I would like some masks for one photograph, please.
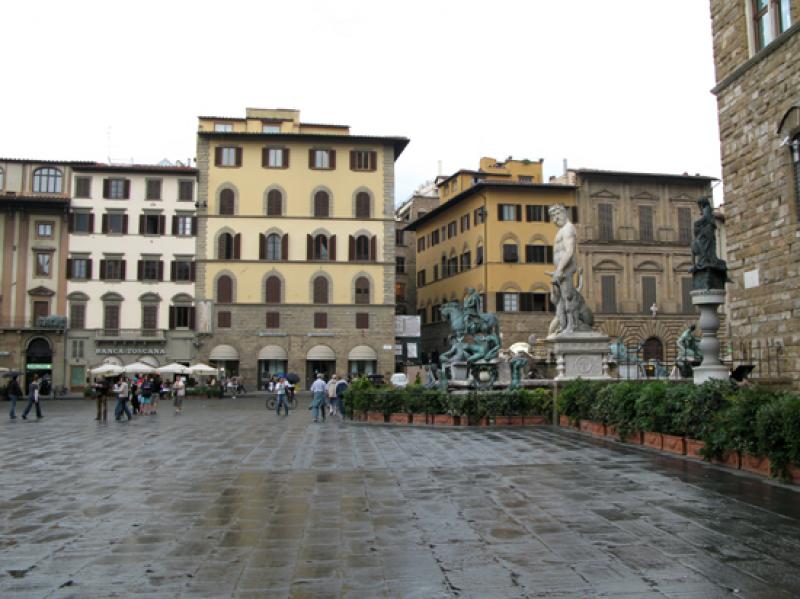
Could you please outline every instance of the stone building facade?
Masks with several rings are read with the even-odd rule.
[[[197,276],[199,355],[233,375],[238,373],[251,388],[267,374],[294,372],[300,376],[302,386],[307,386],[317,373],[391,373],[394,367],[395,232],[394,209],[394,163],[409,141],[404,138],[351,135],[348,126],[301,123],[298,110],[248,109],[244,118],[200,117],[197,149],[199,207],[198,211]]]
[[[69,387],[80,388],[85,383],[89,369],[102,363],[127,364],[141,361],[156,367],[175,361],[188,363],[194,359],[194,298],[197,170],[187,166],[92,164],[73,168],[72,199],[68,222],[69,232],[69,254],[66,261],[68,330],[67,341]]]
[[[730,326],[735,360],[760,363],[755,375],[789,378],[796,386],[800,378],[800,220],[800,3],[795,0],[771,0],[759,2],[740,0],[711,0],[716,85],[712,91],[717,96],[723,174],[729,274],[733,282],[727,286]]]

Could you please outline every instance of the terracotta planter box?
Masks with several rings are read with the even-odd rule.
[[[455,424],[454,418],[452,415],[444,414],[437,414],[433,416],[433,424],[438,425],[447,425],[451,426]]]
[[[612,426],[608,425],[606,427],[606,436],[612,438],[616,440],[620,440],[620,435],[616,428]]]
[[[382,412],[367,412],[367,422],[378,423],[385,423],[385,417]]]
[[[661,433],[649,432],[644,432],[643,437],[643,446],[654,448],[659,450],[663,449],[663,436]]]
[[[559,425],[563,427],[570,427],[573,425],[571,425],[569,417],[564,415],[560,415],[559,418]]]
[[[741,456],[740,468],[746,471],[768,477],[771,475],[771,461],[766,457],[752,455],[748,453],[743,453]]]
[[[391,413],[390,415],[389,422],[395,424],[409,424],[411,420],[411,415],[407,413]]]
[[[415,425],[423,425],[428,424],[428,416],[424,413],[420,414],[416,413],[412,415],[411,423]]]
[[[498,426],[519,426],[523,425],[524,421],[524,417],[520,416],[497,416],[495,419],[495,424]]]
[[[547,424],[546,418],[542,416],[525,416],[523,419],[523,424],[526,426],[532,426],[543,425]]]
[[[605,436],[605,426],[603,423],[587,420],[580,420],[580,427],[581,431],[586,432],[594,436]]]
[[[741,457],[739,452],[730,451],[724,453],[721,459],[716,458],[711,462],[716,464],[723,465],[736,469],[739,469],[741,465]]]
[[[790,464],[788,467],[789,481],[794,484],[800,484],[800,467],[796,466],[797,465]]]
[[[686,438],[686,456],[696,459],[703,459],[701,451],[705,446],[704,442],[698,440]]]
[[[663,434],[663,450],[667,452],[674,453],[680,455],[686,455],[686,443],[684,437]]]
[[[643,445],[643,436],[642,432],[638,431],[633,431],[623,440],[626,442],[632,444],[639,445]]]

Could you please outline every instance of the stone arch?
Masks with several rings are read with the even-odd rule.
[[[622,271],[624,270],[622,265],[615,261],[610,259],[605,259],[607,260],[602,260],[593,267],[593,270],[600,271]]]
[[[543,235],[539,233],[534,233],[529,239],[527,243],[533,245],[549,245],[550,241]]]
[[[518,247],[520,244],[520,240],[515,233],[509,231],[502,236],[500,240],[500,246],[509,243],[515,243]]]
[[[162,300],[161,296],[157,293],[153,292],[147,292],[140,295],[138,299],[141,302],[156,303],[160,303]]]
[[[100,300],[104,302],[120,302],[124,301],[124,297],[118,293],[114,292],[107,292],[100,297]]]
[[[692,267],[692,263],[688,261],[684,261],[674,266],[673,270],[676,272],[684,273],[688,273],[690,268]]]
[[[374,218],[375,214],[375,196],[371,189],[364,186],[360,186],[353,191],[352,196],[352,215],[357,218]],[[368,209],[369,208],[368,214],[366,217],[362,216],[357,216],[358,211],[357,201],[359,194],[365,193],[369,199]]]
[[[280,282],[280,294],[279,303],[285,303],[286,285],[285,278],[280,271],[273,269],[263,274],[260,286],[263,302],[267,304],[266,290],[267,282],[270,277],[276,277]]]
[[[235,244],[235,239],[236,233],[230,226],[224,226],[216,231],[214,235],[213,242],[213,251],[212,255],[217,259],[222,259],[219,255],[219,244],[220,238],[223,234],[227,234],[231,235],[232,240],[232,244]]]
[[[334,195],[332,190],[326,186],[321,185],[314,188],[311,192],[309,200],[310,201],[309,208],[309,214],[313,216],[315,215],[315,199],[318,192],[325,192],[328,196],[328,213],[327,217],[332,217],[334,214]],[[323,216],[322,218],[327,218]]]
[[[286,212],[288,204],[288,197],[285,189],[281,186],[277,184],[272,184],[264,190],[262,202],[263,202],[262,210],[262,214],[269,216],[286,216]],[[280,211],[276,214],[270,214],[268,208],[268,203],[269,195],[271,191],[276,191],[280,193],[281,198],[280,201]]]
[[[529,288],[531,292],[540,293],[550,293],[550,287],[542,282],[535,282]]]
[[[175,295],[170,300],[172,304],[185,303],[191,303],[195,300],[191,295],[184,293],[179,293]]]
[[[500,286],[500,290],[503,292],[515,292],[520,293],[522,290],[518,283],[514,281],[507,281]]]
[[[79,291],[74,291],[67,295],[67,301],[82,302],[89,301],[90,297],[86,293]]]
[[[451,247],[448,256],[448,258],[452,258],[457,256],[456,249]]]
[[[236,303],[237,297],[237,292],[238,284],[236,276],[231,270],[221,270],[214,275],[212,292],[212,296],[217,303],[219,303],[217,296],[219,279],[226,275],[231,278],[231,303]]]
[[[465,241],[462,247],[462,253],[468,252],[472,250],[471,249],[468,241]]]
[[[368,302],[369,304],[373,303],[373,298],[376,291],[375,282],[372,276],[367,271],[360,271],[352,277],[350,286],[351,292],[351,302],[354,304],[358,303],[356,297],[356,283],[360,277],[366,278],[369,284],[369,297]]]
[[[654,261],[650,260],[644,260],[634,267],[634,271],[659,272],[663,272],[663,267],[659,264]]]
[[[309,299],[311,304],[318,305],[322,304],[315,304],[314,299],[315,298],[314,291],[314,285],[316,280],[321,277],[327,280],[328,286],[328,295],[326,304],[333,304],[332,299],[334,295],[334,291],[333,280],[329,273],[320,270],[313,274],[309,281]]]
[[[312,237],[315,237],[319,235],[323,235],[329,238],[330,238],[332,234],[331,235],[330,231],[323,227],[319,227],[310,233]]]
[[[214,192],[214,205],[212,208],[212,213],[216,215],[220,215],[220,197],[223,191],[227,189],[231,190],[233,193],[234,207],[233,214],[239,214],[239,202],[240,194],[238,188],[231,182],[227,181],[220,184]]]

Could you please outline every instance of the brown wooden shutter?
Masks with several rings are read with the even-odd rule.
[[[353,261],[355,258],[355,238],[353,235],[349,235],[348,252],[348,260]]]
[[[126,199],[130,199],[130,180],[125,178],[124,183],[124,193],[123,197]]]
[[[243,151],[241,147],[237,147],[236,149],[235,147],[235,165],[238,167],[242,166],[242,161]]]
[[[216,147],[215,150],[215,155],[214,162],[215,166],[221,166],[222,160],[222,152],[223,148],[221,147]]]
[[[370,260],[374,262],[377,258],[377,236],[373,235],[370,240]]]
[[[143,262],[144,261],[141,260],[137,261],[137,280],[140,281],[143,279]]]
[[[158,265],[158,278],[159,282],[164,280],[164,266],[163,261],[159,260]]]
[[[289,148],[283,148],[283,168],[289,168],[290,152]]]
[[[331,261],[336,261],[336,245],[337,247],[336,239],[336,235],[331,235],[329,242],[329,256]]]
[[[103,214],[101,218],[101,232],[104,234],[108,233],[108,216],[107,214]]]
[[[124,213],[123,218],[122,234],[128,234],[129,231],[128,226],[128,215]]]
[[[197,263],[193,262],[190,265],[190,280],[193,282],[197,281],[196,280],[196,264]]]
[[[168,318],[169,322],[168,326],[170,330],[174,329],[175,327],[175,314],[176,308],[175,306],[171,306],[169,307]]]
[[[100,263],[99,279],[101,280],[105,280],[106,278],[106,260],[102,259],[101,259],[99,265]]]
[[[197,234],[197,217],[192,215],[191,220],[191,234],[194,236],[198,235]]]
[[[158,231],[159,235],[164,235],[166,232],[166,228],[165,224],[166,220],[166,216],[164,215],[159,215],[159,219],[158,226],[159,224],[159,229]]]
[[[176,260],[175,262],[174,260],[170,262],[170,281],[175,281],[176,279]]]
[[[314,169],[314,154],[315,150],[310,148],[308,156],[308,165],[310,169]]]
[[[498,292],[494,295],[496,295],[496,301],[495,299],[496,304],[495,309],[496,312],[503,312],[504,310],[504,293],[500,292]]]
[[[349,152],[350,170],[356,170],[356,153],[353,149]]]
[[[333,150],[329,150],[330,159],[329,161],[330,169],[333,169],[332,170],[336,168],[336,150],[332,149]]]
[[[260,232],[259,237],[259,259],[262,260],[266,259],[266,235]]]
[[[288,232],[282,236],[281,245],[281,260],[288,260],[288,243],[289,239]]]
[[[177,235],[178,233],[178,216],[174,215],[172,216],[171,227],[171,234],[173,235]]]
[[[121,273],[120,277],[122,281],[126,280],[126,262],[125,260],[121,260]]]
[[[498,204],[498,221],[502,221],[503,213],[503,206],[502,204]]]
[[[307,260],[312,260],[313,258],[313,243],[314,241],[312,235],[308,234],[307,235]]]
[[[233,258],[237,260],[241,258],[241,234],[237,233],[234,237],[234,254]]]
[[[94,227],[95,217],[93,213],[89,215],[89,233],[94,233]]]
[[[110,180],[108,179],[103,179],[103,198],[108,199],[110,194]]]
[[[522,206],[518,204],[515,206],[516,210],[516,221],[521,222],[522,220]]]
[[[195,307],[190,307],[189,310],[189,329],[194,330],[195,328],[195,315],[196,311]]]
[[[609,313],[616,313],[616,300],[615,277],[611,275],[609,276],[601,276],[601,286],[602,308],[602,312]]]
[[[72,276],[72,259],[67,259],[66,262],[66,278],[71,280]]]
[[[269,163],[268,159],[269,155],[269,148],[265,147],[262,147],[262,167],[268,167]]]
[[[68,232],[70,233],[74,232],[75,213],[70,213],[68,216],[67,222],[68,228]]]
[[[92,278],[92,267],[93,263],[92,259],[88,259],[87,262],[87,270],[86,268],[87,274],[87,279],[91,280]]]
[[[377,170],[377,152],[375,151],[370,151],[369,154],[369,171],[373,171]]]
[[[139,216],[138,225],[138,232],[140,235],[144,234],[145,230],[145,214],[144,216],[143,214]]]

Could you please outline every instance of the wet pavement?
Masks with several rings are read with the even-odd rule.
[[[0,597],[239,597],[357,597],[450,598],[584,597],[713,599],[722,597],[781,598],[800,597],[800,494],[797,490],[720,469],[546,427],[519,429],[434,429],[333,422],[312,425],[307,409],[279,419],[258,399],[186,401],[182,416],[163,408],[158,416],[138,417],[130,423],[96,423],[90,401],[48,402],[43,421],[0,422]]]

